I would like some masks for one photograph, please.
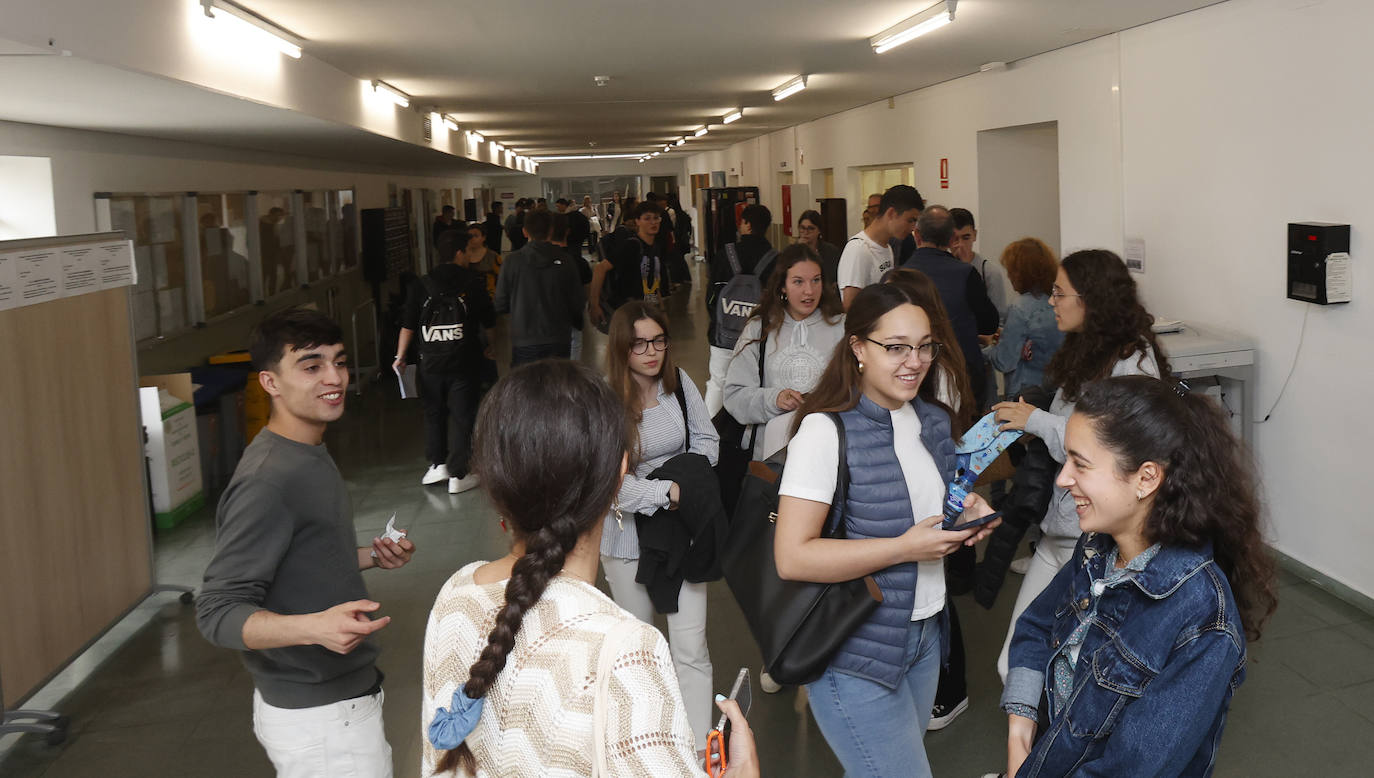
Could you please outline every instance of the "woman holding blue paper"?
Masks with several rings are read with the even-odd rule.
[[[947,639],[943,558],[960,547],[977,543],[995,524],[962,531],[942,530],[942,507],[956,457],[948,406],[937,400],[933,382],[926,380],[945,345],[932,336],[932,313],[896,284],[879,284],[862,289],[847,312],[845,331],[817,385],[802,404],[781,482],[775,545],[776,570],[784,579],[835,583],[871,575],[884,596],[875,613],[843,643],[820,678],[807,686],[809,703],[822,732],[849,776],[927,776],[931,774],[923,743]],[[830,413],[836,413],[845,430],[849,483],[845,505],[834,505],[840,439]],[[967,518],[986,516],[992,509],[974,494],[966,503]],[[831,518],[844,522],[845,538],[821,537]]]
[[[1110,250],[1082,250],[1064,257],[1049,295],[1058,329],[1066,334],[1063,342],[1046,369],[1047,385],[1058,387],[1048,412],[1020,400],[999,403],[992,407],[1003,429],[1021,429],[1042,439],[1054,460],[1065,463],[1064,430],[1082,388],[1093,380],[1126,375],[1167,376],[1168,363],[1151,329],[1154,320],[1139,301],[1136,286],[1123,261]],[[1056,485],[1045,517],[1040,525],[1044,535],[1037,545],[1014,606],[1008,632],[998,662],[998,672],[1006,682],[1008,651],[1017,619],[1069,559],[1081,532],[1073,499],[1068,491]]]
[[[1257,639],[1275,605],[1274,562],[1264,543],[1254,468],[1219,405],[1182,384],[1131,375],[1094,382],[1084,387],[1062,437],[1068,458],[1055,483],[1073,497],[1083,536],[1070,560],[1018,620],[1002,704],[1009,717],[1008,776],[1207,776],[1213,772],[1232,695],[1244,680],[1248,641]],[[1037,721],[1043,713],[1047,726],[1037,741]]]

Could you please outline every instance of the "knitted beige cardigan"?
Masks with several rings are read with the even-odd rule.
[[[607,635],[617,632],[604,712],[606,769],[600,778],[640,776],[704,776],[696,759],[693,734],[687,719],[666,640],[654,626],[641,623],[594,587],[565,575],[553,579],[535,607],[527,612],[506,665],[486,697],[478,726],[466,740],[477,760],[477,778],[529,776],[564,778],[592,776],[597,749],[594,739],[597,674],[602,645]],[[423,745],[422,778],[434,775],[438,754],[424,736],[437,708],[447,708],[484,647],[504,598],[505,581],[483,585],[473,583],[473,573],[484,562],[473,562],[452,576],[437,596],[426,630],[421,728]]]

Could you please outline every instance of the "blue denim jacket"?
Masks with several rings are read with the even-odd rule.
[[[1010,667],[1001,703],[1038,707],[1043,693],[1050,703],[1048,728],[1040,736],[1017,776],[1206,776],[1212,773],[1231,697],[1245,677],[1246,641],[1229,583],[1214,560],[1210,543],[1198,548],[1164,546],[1146,568],[1128,582],[1093,595],[1092,581],[1103,578],[1105,560],[1114,543],[1110,536],[1090,533],[1081,537],[1073,557],[1020,617],[1010,648]],[[1073,689],[1062,710],[1054,710],[1050,666],[1057,648],[1085,618],[1091,623],[1075,665]]]

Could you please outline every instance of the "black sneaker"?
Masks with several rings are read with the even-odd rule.
[[[967,697],[950,707],[940,703],[933,705],[932,716],[927,727],[927,731],[938,731],[946,727],[950,724],[968,708],[969,702]]]

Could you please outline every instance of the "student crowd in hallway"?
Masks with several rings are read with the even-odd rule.
[[[743,209],[738,240],[712,250],[705,295],[710,316],[708,375],[683,372],[662,302],[690,282],[691,222],[679,203],[650,194],[644,202],[519,204],[468,226],[442,213],[431,236],[442,263],[409,288],[393,367],[417,362],[425,407],[423,488],[483,489],[513,534],[510,555],[458,569],[435,601],[424,645],[423,775],[768,775],[740,708],[713,697],[706,583],[716,578],[744,463],[782,458],[773,559],[782,580],[832,584],[870,577],[882,600],[852,632],[840,635],[805,692],[811,715],[848,776],[931,776],[923,738],[967,709],[964,648],[951,595],[995,596],[1027,534],[1037,535],[997,665],[1005,688],[995,704],[1007,713],[1006,753],[989,756],[988,768],[1014,775],[1210,775],[1231,699],[1244,680],[1247,649],[1275,607],[1273,562],[1263,546],[1253,469],[1215,403],[1173,378],[1130,274],[1116,254],[1091,248],[1057,259],[1043,241],[1027,236],[987,260],[977,253],[974,214],[926,203],[912,186],[873,195],[855,236],[823,236],[816,211],[801,213],[794,245],[770,246],[771,212],[759,204]],[[349,374],[339,326],[318,312],[294,308],[267,316],[254,333],[251,354],[274,409],[218,504],[218,544],[196,605],[202,633],[215,644],[241,652],[254,681],[254,731],[281,776],[393,774],[381,723],[384,687],[372,638],[390,617],[375,618],[360,571],[403,567],[422,550],[400,530],[356,549],[348,496],[323,442],[325,427],[342,416]],[[952,530],[942,517],[963,445],[985,431],[1026,433],[1014,450],[1015,473],[962,501],[962,518],[989,522]],[[576,363],[586,322],[608,333],[600,371]],[[499,377],[489,332],[506,315],[513,369]],[[727,752],[713,762],[713,724],[723,712],[734,727]],[[766,668],[754,668],[765,692],[779,690]]]

